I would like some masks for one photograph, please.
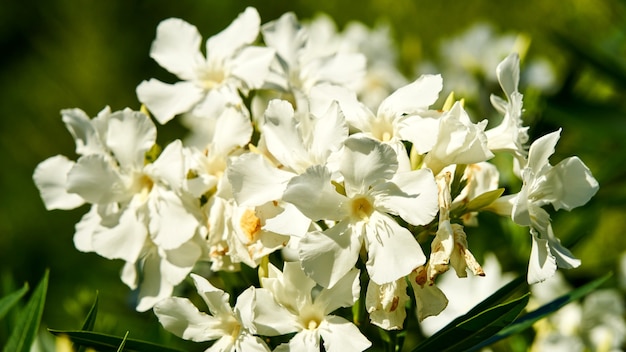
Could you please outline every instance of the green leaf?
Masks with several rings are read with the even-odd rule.
[[[514,321],[520,313],[528,304],[530,293],[526,293],[525,295],[510,301],[488,309],[476,315],[470,317],[458,324],[453,328],[438,336],[429,338],[413,351],[466,351],[477,344],[481,343],[500,331]]]
[[[86,331],[93,331],[97,314],[98,297],[98,293],[96,290],[96,296],[93,304],[82,326],[81,330]],[[86,350],[87,349],[83,346],[78,346],[74,343],[73,349],[77,351],[78,352],[82,352]]]
[[[578,288],[529,313],[522,316],[513,323],[489,339],[478,345],[475,349],[478,349],[489,345],[507,337],[521,332],[531,326],[539,320],[553,313],[564,306],[574,301],[579,299],[592,292],[611,277],[613,273],[610,273],[604,276]]]
[[[459,324],[489,309],[502,303],[506,300],[511,297],[522,288],[526,286],[526,280],[524,276],[519,276],[501,288],[477,305],[464,315],[455,319],[417,347],[414,351],[428,350],[429,346],[436,340],[446,341],[451,331],[455,330]]]
[[[129,336],[129,331],[127,331],[117,351],[118,352],[122,352],[124,349],[125,344],[127,340],[128,334]]]
[[[0,299],[0,319],[4,318],[7,313],[26,293],[29,289],[29,286],[26,282],[22,288],[11,293],[5,296]]]
[[[180,350],[165,346],[155,344],[150,342],[125,338],[90,331],[70,330],[59,330],[49,329],[50,332],[55,335],[66,335],[76,344],[96,349],[99,351],[117,351],[122,342],[125,340],[124,351],[133,352],[181,352]]]
[[[49,274],[47,269],[44,276],[34,291],[31,297],[20,314],[7,343],[4,347],[3,351],[10,352],[29,352],[38,330],[45,303]]]

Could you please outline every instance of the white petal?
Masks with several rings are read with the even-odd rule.
[[[166,280],[163,279],[161,275],[161,258],[155,252],[148,255],[145,259],[143,265],[143,276],[139,286],[138,301],[136,309],[137,311],[142,312],[149,310],[160,301],[171,296],[174,286]]]
[[[273,156],[284,165],[292,169],[297,172],[301,172],[309,166],[307,153],[299,130],[297,126],[297,121],[294,117],[294,111],[292,106],[289,102],[282,100],[271,100],[264,115],[265,119],[262,129],[268,149]]]
[[[128,206],[121,214],[117,222],[109,224],[113,219],[105,219],[107,223],[106,226],[100,226],[94,234],[92,239],[92,243],[94,251],[105,258],[112,259],[121,259],[133,263],[137,261],[148,235],[146,227],[141,221],[137,219],[136,210]]]
[[[63,210],[73,209],[84,204],[85,200],[77,194],[67,193],[68,179],[68,173],[76,163],[61,155],[59,155],[49,158],[38,164],[33,175],[33,180],[39,191],[42,199],[47,210],[58,209],[65,209]]]
[[[76,146],[76,153],[82,155],[97,153],[105,153],[100,137],[97,131],[94,127],[92,121],[86,113],[79,109],[66,109],[61,111],[62,115],[62,119],[70,133],[74,138]]]
[[[531,211],[535,211],[538,206],[533,204],[528,198],[528,187],[522,187],[519,193],[509,200],[509,203],[512,202],[511,216],[513,221],[519,225],[524,226],[531,226]],[[523,175],[528,173],[528,170],[523,170],[522,174],[525,180],[527,178]],[[506,208],[506,203],[503,203],[505,210]]]
[[[360,53],[337,53],[337,54],[323,60],[320,64],[315,83],[322,83],[327,82],[343,86],[353,87],[363,78],[365,73],[366,59],[364,55]]]
[[[236,19],[226,28],[219,33],[208,39],[207,44],[207,56],[211,59],[215,59],[222,60],[231,56],[239,49],[245,45],[250,44],[256,39],[259,33],[260,25],[260,17],[257,10],[251,7],[247,7],[244,12],[240,13]]]
[[[547,238],[550,251],[555,258],[557,263],[557,266],[564,269],[571,269],[579,267],[581,263],[580,259],[575,258],[573,254],[569,250],[563,246],[558,238],[554,236],[553,230],[551,224],[548,228]]]
[[[244,206],[254,206],[263,204],[270,201],[277,200],[281,198],[289,180],[293,177],[292,173],[281,170],[271,165],[264,156],[254,153],[248,153],[240,156],[228,169],[227,174],[228,180],[232,187],[233,195],[239,205]]]
[[[500,84],[507,97],[511,96],[515,92],[517,92],[519,83],[520,69],[519,65],[520,59],[518,53],[513,53],[508,56],[501,62],[500,62],[496,68],[496,73]]]
[[[152,238],[155,243],[164,249],[173,249],[178,247],[192,238],[199,224],[198,220],[195,215],[194,204],[190,201],[186,201],[172,191],[166,190],[159,187],[154,187],[150,195],[150,200],[148,204],[150,211],[149,227]]]
[[[247,47],[242,50],[232,62],[231,74],[244,82],[245,82],[245,89],[253,89],[260,88],[266,80],[267,77],[270,71],[270,65],[275,56],[274,50],[272,49],[261,47]]]
[[[529,284],[532,284],[544,281],[553,276],[557,269],[556,258],[551,254],[549,243],[547,239],[541,239],[538,233],[533,229],[531,229],[532,246],[529,261],[527,280]]]
[[[151,79],[148,81],[143,81],[136,89],[136,93],[140,102],[145,104],[158,122],[162,124],[166,123],[179,114],[190,111],[205,95],[204,90],[192,82],[180,82],[173,84],[164,83],[155,79]]]
[[[136,262],[125,262],[120,274],[121,280],[123,283],[127,285],[130,289],[134,290],[137,288],[139,276],[138,278],[137,267]]]
[[[364,130],[368,120],[374,118],[373,113],[358,100],[355,92],[348,88],[327,83],[322,84],[318,84],[312,87],[309,93],[310,107],[310,113],[315,116],[322,116],[329,111],[332,104],[338,104],[345,120],[354,128],[358,130]]]
[[[255,290],[256,297],[255,314],[254,324],[258,334],[266,336],[275,336],[282,335],[298,331],[299,327],[298,317],[289,312],[284,306],[278,304],[269,290],[262,288]]]
[[[305,36],[295,15],[292,12],[284,14],[277,20],[264,24],[262,28],[263,37],[265,42],[268,46],[276,49],[278,54],[286,63],[289,67],[297,65],[297,52],[304,46],[305,40]]]
[[[272,265],[269,266],[268,278],[262,278],[262,286],[271,291],[274,297],[277,302],[293,312],[299,311],[304,307],[309,307],[312,303],[311,290],[315,287],[315,283],[312,278],[308,277],[300,266],[300,262],[285,262],[282,273],[277,268]]]
[[[163,250],[162,253],[163,259],[161,263],[161,272],[163,278],[173,285],[176,285],[183,281],[191,271],[200,257],[202,253],[200,246],[192,241],[188,241],[177,248],[170,250]]]
[[[151,178],[176,190],[181,189],[185,178],[185,163],[182,144],[181,140],[175,140],[166,146],[157,159],[153,163],[146,166],[144,170]]]
[[[377,182],[388,180],[392,178],[398,168],[397,156],[393,149],[389,146],[372,139],[366,138],[348,138],[345,142],[345,148],[342,154],[340,164],[340,170],[345,180],[346,193],[348,197],[352,197],[353,195],[365,193],[366,190]]]
[[[100,223],[101,219],[98,213],[97,205],[93,205],[90,209],[81,219],[75,226],[75,233],[73,239],[75,247],[80,251],[85,252],[92,252],[94,251],[92,242],[94,234]]]
[[[215,316],[225,316],[232,315],[233,312],[229,302],[229,294],[215,287],[207,280],[203,277],[192,273],[190,275],[193,280],[198,293],[207,305],[211,313]]]
[[[363,351],[370,347],[371,343],[354,324],[343,318],[338,316],[330,316],[326,317],[326,324],[322,324],[318,330],[324,342],[325,351],[334,352]]]
[[[416,300],[417,312],[419,322],[430,316],[435,316],[442,312],[448,305],[448,300],[442,291],[434,284],[427,282],[426,277],[426,273],[423,267],[413,272],[409,275],[409,281],[414,292],[414,296]]]
[[[402,114],[411,114],[425,110],[431,105],[435,103],[438,98],[439,94],[443,87],[443,83],[441,75],[423,75],[419,78],[410,84],[400,88],[393,93],[381,103],[377,113],[378,116],[398,116]]]
[[[407,116],[403,121],[403,126],[399,131],[400,139],[409,141],[413,143],[413,146],[419,155],[429,152],[437,142],[437,137],[439,133],[440,120],[438,118],[429,116],[423,117],[414,115],[412,116]]]
[[[312,330],[304,329],[293,336],[290,340],[287,346],[283,345],[279,346],[274,352],[287,352],[291,351],[306,352],[319,352],[320,350],[319,341],[320,343],[320,337],[318,329],[316,330]]]
[[[324,219],[333,220],[340,220],[348,216],[343,208],[343,203],[348,200],[342,195],[338,193],[331,182],[329,170],[323,166],[312,166],[305,171],[302,175],[296,176],[291,179],[283,195],[283,200],[294,205],[306,216],[315,221]]]
[[[142,168],[144,163],[145,153],[153,146],[156,141],[156,128],[152,121],[143,113],[127,110],[113,113],[110,117],[107,133],[106,140],[107,147],[113,152],[122,169],[135,170]]]
[[[132,196],[128,192],[119,174],[113,170],[109,161],[104,156],[96,154],[81,157],[67,175],[67,191],[78,194],[86,201],[93,204],[112,202]]]
[[[399,216],[412,225],[424,225],[430,223],[434,218],[438,210],[438,200],[437,187],[434,177],[429,169],[423,169],[410,172],[396,174],[390,182],[374,187],[373,192],[375,192],[376,206],[388,213]]]
[[[370,275],[370,279],[378,284],[382,284],[394,281],[409,274],[413,270],[426,262],[426,258],[419,244],[408,230],[396,223],[393,219],[386,215],[374,211],[366,228],[366,234],[368,254],[368,258],[366,266]]]
[[[545,183],[542,187],[545,187],[551,192],[545,196],[552,199],[550,200],[555,210],[564,209],[569,210],[585,204],[595,195],[599,188],[599,185],[585,164],[577,157],[570,157],[560,162],[547,173]]]
[[[311,224],[311,220],[299,211],[293,204],[287,203],[283,203],[284,210],[280,213],[272,218],[266,219],[263,230],[280,234],[301,237],[305,235]]]
[[[269,347],[265,344],[261,338],[256,336],[251,335],[248,333],[241,333],[238,340],[235,343],[235,349],[238,351],[266,352],[270,351]]]
[[[235,305],[233,308],[233,310],[235,317],[241,324],[243,329],[255,334],[257,333],[255,327],[253,323],[255,319],[255,315],[254,310],[256,303],[256,289],[254,286],[250,286],[243,292],[237,297]],[[240,338],[242,335],[240,333]]]
[[[406,315],[406,310],[405,306],[407,301],[409,301],[409,297],[406,292],[407,286],[405,277],[387,284],[379,285],[370,280],[367,289],[365,302],[371,323],[386,330],[397,330],[402,329]]]
[[[187,298],[171,297],[157,303],[154,307],[154,313],[163,327],[174,334],[184,339],[199,342],[212,340],[221,337],[221,331],[213,331],[213,327],[219,323],[219,320],[199,311]]]
[[[185,81],[193,78],[196,74],[195,69],[205,60],[200,52],[201,36],[196,27],[180,19],[175,18],[171,18],[163,21],[158,25],[156,37],[152,45],[150,55],[161,66]]]
[[[332,103],[326,111],[315,120],[314,130],[312,132],[312,141],[309,148],[309,152],[315,162],[319,164],[324,164],[327,160],[330,153],[340,149],[348,135],[348,127],[341,111],[337,103]]]
[[[332,287],[323,289],[315,299],[315,306],[318,307],[324,311],[324,315],[327,315],[333,312],[340,307],[351,307],[359,299],[360,289],[360,284],[359,277],[360,271],[357,269],[352,269]]]
[[[561,128],[556,131],[543,136],[534,141],[529,148],[528,161],[527,167],[538,177],[542,168],[549,164],[548,158],[555,152],[555,147],[560,137]]]
[[[226,156],[235,149],[239,147],[243,147],[249,143],[253,132],[252,124],[249,117],[236,108],[227,108],[217,119],[215,126],[215,135],[213,136],[212,145],[216,150],[212,150],[211,153]]]
[[[357,261],[359,252],[361,248],[361,240],[360,236],[350,229],[347,221],[343,221],[324,232],[312,232],[307,234],[299,243],[299,257],[302,263],[302,267],[306,274],[322,286],[327,287],[332,287],[352,269]]]

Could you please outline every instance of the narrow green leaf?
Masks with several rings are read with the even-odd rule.
[[[0,299],[0,319],[4,318],[7,313],[26,293],[29,289],[28,283],[26,282],[22,288],[11,293],[5,296]]]
[[[127,331],[117,351],[118,352],[122,352],[124,349],[125,344],[127,340],[129,333],[129,331]]]
[[[564,306],[574,301],[579,299],[592,292],[611,277],[613,273],[610,273],[604,276],[578,288],[529,313],[522,316],[513,323],[489,339],[478,345],[472,350],[476,350],[494,343],[509,336],[519,333],[533,325],[537,321],[553,313]]]
[[[34,291],[31,297],[20,314],[7,343],[4,347],[4,352],[29,352],[36,335],[39,326],[45,303],[49,274],[47,269],[45,274]]]
[[[488,309],[463,321],[445,333],[434,338],[430,338],[416,348],[414,351],[465,351],[477,344],[489,338],[507,326],[516,319],[520,313],[527,305],[530,295],[531,294],[527,293],[521,297]]]
[[[81,330],[86,331],[93,331],[97,314],[98,298],[98,293],[96,290],[96,296],[93,304],[82,326]],[[87,348],[83,346],[78,346],[74,343],[73,349],[79,352],[84,352]]]
[[[99,351],[116,351],[124,340],[124,338],[90,331],[70,330],[59,330],[49,329],[50,332],[55,335],[66,335],[76,344],[96,349]],[[132,339],[125,339],[124,351],[131,352],[181,352],[180,350],[165,346],[155,344],[150,342]]]

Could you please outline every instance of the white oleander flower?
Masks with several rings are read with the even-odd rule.
[[[276,351],[306,351],[315,352],[320,351],[320,338],[323,342],[324,349],[329,352],[362,351],[368,348],[371,344],[355,325],[341,317],[330,314],[340,307],[350,307],[358,300],[360,291],[359,278],[359,270],[353,269],[340,279],[332,289],[324,288],[315,294],[315,282],[304,274],[298,262],[284,262],[283,273],[271,264],[268,268],[268,277],[261,279],[262,288],[256,290],[256,300],[254,325],[258,334],[266,336],[273,336],[296,333],[288,342],[277,347]]]
[[[521,117],[522,111],[523,97],[518,90],[520,70],[519,65],[519,55],[515,54],[511,54],[506,58],[497,66],[496,71],[499,83],[506,96],[506,101],[496,95],[491,95],[491,100],[492,104],[499,112],[503,114],[503,119],[499,125],[486,131],[485,133],[488,141],[488,148],[493,151],[507,151],[511,153],[516,157],[518,161],[523,161],[527,154],[525,146],[529,139],[528,134],[528,127],[523,127]]]
[[[75,163],[64,161],[64,167],[59,167],[59,157],[54,157],[53,163],[45,162],[37,168],[34,175],[35,183],[41,187],[43,194],[50,194],[49,187],[56,189],[56,196],[45,201],[66,205],[80,197],[84,202],[92,204],[91,209],[76,226],[74,242],[78,250],[89,252],[95,252],[108,259],[121,259],[127,262],[122,274],[122,280],[133,289],[140,286],[137,310],[147,310],[160,299],[170,295],[174,286],[182,281],[200,256],[200,248],[195,239],[199,216],[199,203],[182,188],[185,175],[183,151],[181,141],[175,141],[167,146],[154,162],[146,164],[146,154],[156,143],[156,127],[145,114],[127,109],[111,113],[107,108],[91,121],[81,110],[64,111],[64,118],[77,142],[77,149],[81,155]],[[137,268],[144,273],[140,279],[136,272]]]
[[[179,77],[183,81],[173,84],[168,84],[155,79],[142,82],[137,88],[137,95],[140,101],[145,104],[159,122],[163,124],[179,114],[190,112],[194,115],[209,117],[218,115],[225,103],[242,107],[243,103],[238,91],[246,94],[249,90],[259,88],[264,84],[269,71],[269,65],[274,56],[274,50],[264,47],[250,46],[258,38],[260,27],[260,18],[256,9],[249,7],[223,31],[209,38],[206,43],[206,57],[200,52],[201,36],[196,27],[180,19],[173,18],[162,21],[157,28],[157,34],[149,55],[165,69]]]
[[[550,203],[555,210],[564,209],[569,210],[587,203],[599,188],[598,183],[584,163],[576,156],[563,160],[553,167],[547,159],[554,153],[556,144],[560,136],[560,129],[542,137],[533,142],[529,150],[528,161],[521,171],[523,184],[519,193],[500,198],[489,207],[502,215],[509,214],[514,222],[522,226],[530,226],[532,245],[528,271],[528,283],[540,282],[552,276],[556,270],[557,266],[563,268],[574,268],[580,265],[580,260],[576,259],[568,249],[561,245],[560,241],[553,233],[549,213],[541,207]]]
[[[199,295],[209,308],[210,315],[199,311],[188,298],[172,297],[166,298],[155,305],[154,312],[162,326],[167,330],[184,339],[199,342],[218,340],[205,350],[207,352],[264,351],[271,351],[261,338],[254,336],[255,330],[253,323],[254,317],[254,287],[250,287],[238,296],[235,306],[231,307],[229,303],[229,294],[215,287],[203,277],[195,274],[190,274]]]
[[[261,30],[267,46],[276,50],[277,60],[272,69],[274,75],[269,79],[277,86],[292,94],[295,99],[296,106],[298,110],[307,105],[306,98],[311,88],[318,84],[327,83],[351,88],[356,86],[365,73],[366,59],[361,53],[345,53],[327,49],[330,46],[308,40],[311,35],[306,27],[302,27],[293,13],[286,13],[276,20],[263,25]]]
[[[365,302],[367,311],[369,315],[371,323],[384,329],[389,330],[397,330],[402,329],[404,321],[406,317],[406,304],[409,300],[409,296],[406,292],[408,286],[405,278],[403,277],[395,281],[380,285],[376,284],[374,281],[370,280],[367,289]]]
[[[472,123],[467,113],[459,102],[456,102],[449,111],[447,111],[439,118],[439,127],[436,140],[434,144],[424,159],[425,166],[431,169],[436,176],[444,167],[454,164],[473,164],[488,160],[494,156],[487,146],[487,138],[484,131],[488,121],[484,120],[477,124]]]
[[[302,174],[291,179],[284,193],[283,200],[293,204],[305,215],[314,221],[334,221],[335,225],[324,231],[310,232],[299,241],[299,254],[304,271],[323,287],[331,287],[353,267],[363,245],[368,253],[366,266],[372,280],[378,284],[391,282],[409,274],[414,268],[425,263],[425,257],[420,246],[410,232],[395,221],[390,215],[397,215],[412,225],[425,225],[433,219],[437,211],[437,190],[431,171],[426,169],[397,174],[397,158],[392,148],[375,140],[364,137],[351,137],[346,139],[344,148],[338,157],[338,173],[342,180],[333,179],[330,170],[324,166],[312,166]]]

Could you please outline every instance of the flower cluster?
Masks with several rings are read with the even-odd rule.
[[[381,79],[381,72],[398,75],[389,59],[366,47],[369,33],[362,27],[342,33],[316,30],[324,21],[303,26],[291,12],[263,25],[256,10],[249,7],[225,29],[207,40],[205,54],[200,49],[202,38],[194,26],[180,19],[168,19],[160,23],[149,56],[181,80],[171,84],[152,79],[140,83],[136,91],[142,111],[105,109],[92,119],[79,109],[62,110],[62,118],[76,143],[77,161],[58,154],[40,163],[33,175],[47,209],[71,209],[89,203],[91,207],[76,226],[75,248],[126,262],[120,277],[131,289],[138,289],[137,311],[153,310],[164,327],[183,338],[198,341],[218,340],[210,350],[269,350],[263,337],[294,334],[276,350],[319,350],[321,340],[326,351],[365,350],[371,344],[354,323],[332,313],[340,307],[352,307],[362,295],[371,323],[387,330],[403,328],[409,293],[414,297],[419,320],[443,311],[449,301],[436,284],[437,277],[452,268],[458,277],[486,274],[470,250],[464,227],[476,223],[476,213],[486,209],[511,218],[517,224],[529,227],[532,246],[528,270],[528,282],[544,281],[559,267],[572,268],[581,264],[555,237],[545,205],[570,210],[587,202],[599,187],[583,161],[573,156],[553,166],[548,161],[558,140],[560,131],[543,136],[529,145],[528,128],[523,125],[518,56],[512,53],[497,65],[496,73],[505,97],[492,96],[493,107],[503,116],[500,124],[487,130],[487,120],[474,122],[462,104],[451,96],[442,104],[443,77],[439,75],[424,75],[397,88]],[[192,271],[198,262],[210,262],[212,272],[237,271],[244,265],[259,269],[260,287],[245,289],[231,309],[229,295]],[[488,161],[497,153],[511,153],[523,185],[518,193],[502,196],[497,168]],[[162,125],[177,117],[191,130],[187,139],[173,141],[162,149],[156,143],[157,129],[151,117]],[[190,276],[212,315],[203,314],[185,298],[172,297],[174,287]],[[284,255],[283,269],[268,263],[268,256],[280,250]]]

